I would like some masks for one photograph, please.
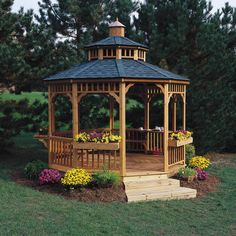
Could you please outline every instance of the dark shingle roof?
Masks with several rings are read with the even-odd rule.
[[[124,59],[120,60],[114,59],[108,59],[104,60],[98,60],[86,62],[75,66],[65,71],[56,74],[49,77],[44,80],[49,81],[54,80],[73,79],[77,80],[82,79],[96,79],[119,78],[133,78],[142,79],[150,79],[175,80],[188,81],[188,79],[163,69],[157,66],[141,61]]]
[[[105,46],[112,46],[116,45],[125,46],[135,46],[139,47],[148,48],[146,45],[139,43],[129,39],[129,38],[117,36],[111,36],[109,37],[108,37],[99,41],[95,42],[85,46],[86,48],[88,47]]]

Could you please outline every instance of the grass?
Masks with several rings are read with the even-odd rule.
[[[203,198],[191,200],[168,201],[166,202],[157,201],[141,203],[123,204],[125,203],[111,203],[107,204],[97,203],[84,203],[73,200],[65,200],[64,198],[37,191],[28,187],[18,185],[11,181],[10,174],[17,170],[21,170],[29,160],[36,159],[47,160],[47,153],[37,141],[32,139],[32,134],[23,134],[15,138],[16,146],[11,149],[10,153],[1,154],[0,161],[0,203],[1,207],[0,214],[0,235],[100,235],[187,235],[236,235],[236,167],[231,165],[219,164],[211,170],[213,172],[221,178],[221,183],[217,192],[211,193],[207,196]],[[234,163],[236,155],[227,161]]]

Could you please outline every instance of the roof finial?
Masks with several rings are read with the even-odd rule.
[[[109,35],[112,36],[119,36],[124,37],[124,30],[125,26],[121,23],[119,22],[118,17],[116,17],[116,21],[111,23],[109,26],[110,30],[109,28]]]

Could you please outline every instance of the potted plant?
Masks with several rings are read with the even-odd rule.
[[[189,167],[183,167],[179,169],[178,173],[178,177],[181,179],[185,180],[189,183],[193,181],[196,177],[197,174],[195,169],[193,169]]]
[[[89,133],[83,132],[76,135],[74,141],[75,139],[74,147],[78,148],[79,149],[86,149],[105,150],[118,150],[119,148],[119,143],[121,139],[121,137],[117,135],[114,135],[108,132],[100,133],[94,131],[94,132]]]
[[[192,133],[193,132],[182,130],[177,130],[179,131],[172,132],[170,135],[170,137],[168,141],[168,145],[171,147],[178,147],[189,144],[193,142]]]

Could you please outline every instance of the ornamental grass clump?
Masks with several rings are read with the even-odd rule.
[[[119,174],[115,172],[110,171],[106,169],[103,169],[103,170],[95,172],[95,175],[94,173],[93,178],[96,184],[100,187],[105,187],[118,186],[120,184],[121,180]]]
[[[49,169],[45,169],[42,171],[41,172],[39,176],[39,184],[42,185],[47,184],[51,184],[58,183],[60,181],[61,177],[61,175],[59,171],[57,170]]]
[[[92,178],[90,174],[85,170],[83,169],[74,168],[72,169],[67,171],[64,176],[61,180],[61,184],[70,189],[75,189],[73,188],[85,186],[91,182]]]
[[[40,173],[43,169],[47,168],[47,164],[43,162],[40,160],[34,160],[34,161],[27,163],[27,164],[24,169],[24,175],[29,179],[37,179]]]
[[[181,178],[190,177],[195,177],[197,173],[196,174],[196,170],[189,167],[183,167],[181,168],[180,168],[178,172],[178,176]]]
[[[196,156],[192,158],[189,162],[189,166],[193,168],[207,169],[211,164],[210,160],[202,156]]]

